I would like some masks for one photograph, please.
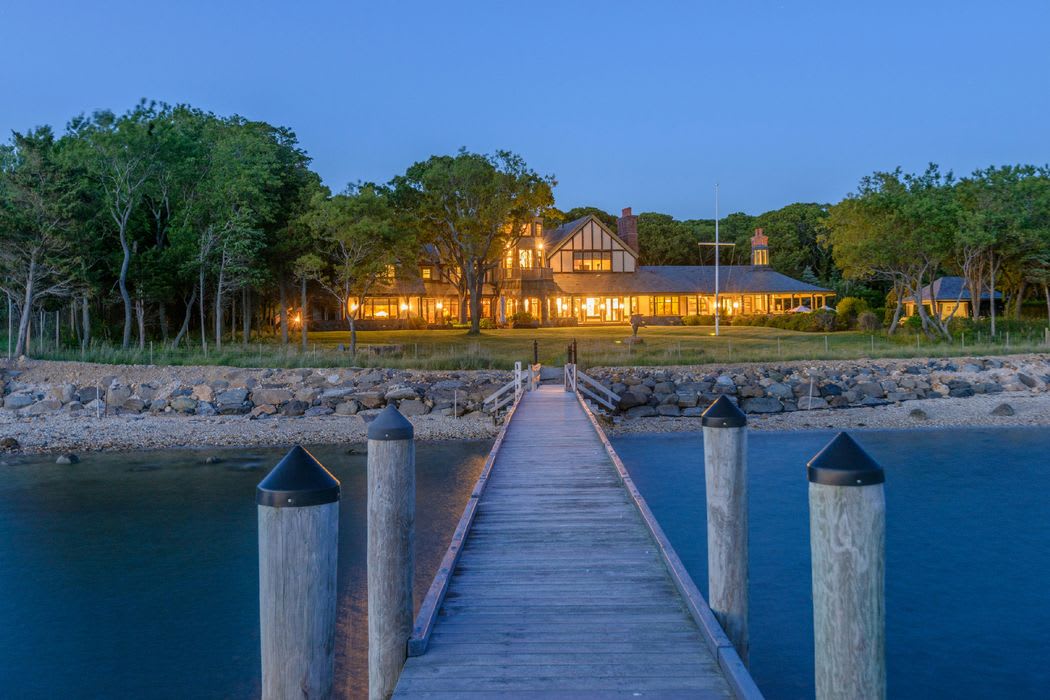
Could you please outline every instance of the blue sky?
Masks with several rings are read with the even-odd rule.
[[[681,218],[712,216],[712,184],[721,183],[722,211],[762,212],[796,201],[836,201],[866,173],[899,165],[915,171],[931,160],[962,174],[992,163],[1050,162],[1050,2],[647,2],[221,2],[5,2],[0,13],[0,133],[41,124],[63,125],[72,115],[100,108],[125,110],[142,97],[192,104],[222,114],[237,113],[294,128],[328,186],[338,189],[355,180],[384,181],[416,160],[462,147],[485,152],[505,147],[522,154],[534,169],[558,176],[558,206],[596,205],[608,210],[663,211]]]

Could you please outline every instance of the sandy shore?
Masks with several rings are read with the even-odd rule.
[[[140,415],[105,417],[101,419],[54,414],[33,418],[0,417],[0,438],[11,437],[17,439],[24,453],[52,453],[210,446],[280,446],[296,444],[343,444],[360,443],[366,441],[366,423],[358,416],[327,416],[250,420],[245,416],[184,417]],[[418,440],[483,439],[494,437],[497,430],[488,416],[472,414],[458,419],[434,414],[411,418]]]
[[[833,429],[891,429],[996,426],[1050,426],[1050,395],[1043,393],[1026,393],[1014,392],[1009,394],[981,395],[965,398],[949,398],[914,400],[883,406],[828,409],[771,414],[754,414],[748,416],[749,427],[757,431],[787,431]],[[642,418],[617,422],[605,428],[612,435],[660,432],[696,431],[701,430],[700,418]],[[1007,404],[1015,411],[1013,416],[992,415],[992,410],[1003,404]]]

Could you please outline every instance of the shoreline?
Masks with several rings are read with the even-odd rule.
[[[339,445],[362,444],[366,442],[367,423],[358,416],[324,416],[255,420],[242,416],[183,417],[163,416],[110,416],[100,419],[56,414],[28,419],[0,419],[0,437],[11,437],[19,441],[20,449],[0,454],[19,455],[72,453],[77,454],[105,451],[131,451],[180,448],[195,449],[214,447],[283,447],[295,444],[312,445],[324,444]],[[482,440],[493,439],[498,429],[488,417],[465,416],[458,418],[428,415],[411,418],[417,441]]]
[[[363,444],[366,440],[367,423],[358,416],[323,416],[250,420],[244,416],[177,417],[140,415],[97,418],[56,414],[27,418],[0,417],[0,437],[14,437],[22,447],[8,455],[28,455],[164,449],[205,449],[211,447],[277,447],[295,444]],[[1050,427],[1050,394],[1036,393],[916,400],[883,406],[828,409],[748,416],[748,426],[755,432],[850,430],[918,430],[983,427]],[[410,418],[419,441],[493,440],[499,429],[487,416],[470,415],[457,418],[431,415]],[[603,418],[603,427],[611,437],[631,435],[701,431],[701,419],[696,417],[616,419]],[[1014,410],[1014,415],[991,415],[992,410],[1005,403]],[[923,411],[925,418],[913,416],[915,409]]]
[[[757,432],[844,430],[890,430],[1001,427],[1050,427],[1050,394],[1032,392],[1027,394],[985,395],[961,398],[920,399],[880,406],[803,410],[786,413],[748,415],[748,427]],[[608,422],[605,427],[610,436],[618,436],[647,433],[699,432],[701,428],[701,418],[661,418],[657,417]],[[1005,403],[1014,410],[1014,415],[992,415],[992,410]],[[914,415],[914,411],[921,411],[926,417]]]

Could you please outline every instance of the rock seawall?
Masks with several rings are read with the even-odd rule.
[[[824,361],[731,366],[721,369],[709,367],[634,367],[594,368],[586,372],[620,396],[619,410],[626,418],[665,417],[698,417],[716,397],[726,395],[748,414],[770,414],[818,409],[881,406],[915,400],[943,398],[964,398],[979,395],[1019,392],[1047,392],[1050,385],[1050,355],[1040,354],[981,358]]]
[[[250,419],[328,415],[359,416],[367,420],[388,404],[393,404],[406,416],[440,415],[457,418],[481,410],[483,398],[510,379],[510,371],[437,372],[376,369],[244,369],[217,367],[166,367],[118,366],[57,362],[30,362],[2,367],[0,376],[3,382],[2,409],[11,416],[30,417],[61,413],[73,416],[117,415],[192,416],[245,416]]]

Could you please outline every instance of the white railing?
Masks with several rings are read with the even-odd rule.
[[[575,364],[566,364],[564,375],[564,385],[566,391],[577,392],[591,399],[604,408],[611,410],[615,410],[619,404],[620,396],[583,372],[579,370]]]
[[[502,409],[519,400],[524,392],[534,390],[540,383],[542,365],[538,363],[534,365],[530,365],[527,370],[523,370],[521,362],[515,362],[514,377],[483,400],[483,410],[494,415]]]

